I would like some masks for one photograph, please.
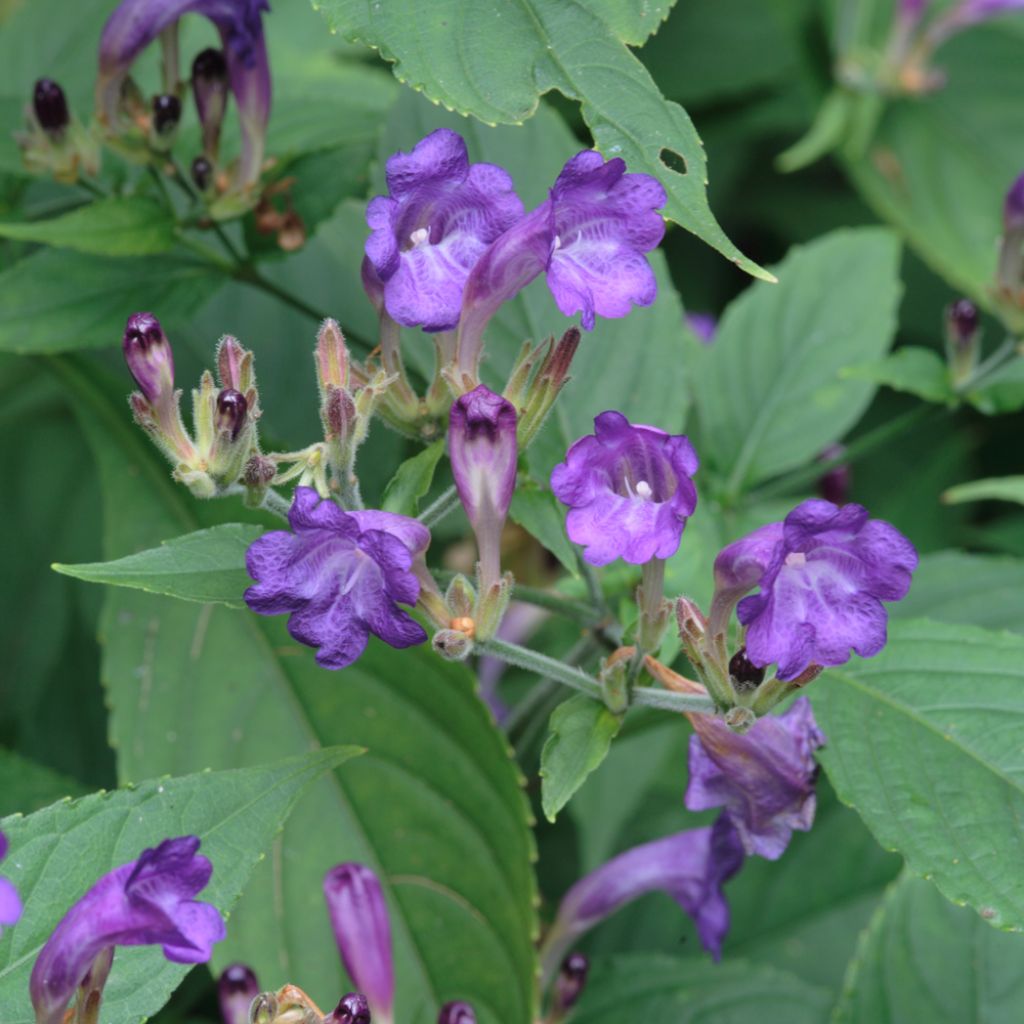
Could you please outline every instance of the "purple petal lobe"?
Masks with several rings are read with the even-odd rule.
[[[673,436],[653,427],[632,424],[619,412],[604,412],[595,419],[595,434],[583,437],[569,448],[565,461],[554,468],[550,483],[557,498],[569,508],[566,524],[570,540],[585,547],[584,558],[593,565],[604,565],[620,557],[631,564],[642,564],[654,558],[669,558],[678,548],[687,519],[696,510],[697,494],[692,478],[699,466],[696,454],[686,435]]]
[[[689,782],[686,794],[686,808],[696,811],[722,806],[732,823],[745,852],[774,860],[781,856],[789,842],[793,830],[809,831],[815,814],[815,782],[818,770],[813,752],[826,741],[815,721],[809,700],[800,697],[784,715],[761,717],[747,733],[739,736],[719,719],[704,715],[694,716],[695,733],[690,740]]]
[[[138,859],[118,868],[99,879],[65,915],[37,957],[30,979],[31,998],[39,1018],[49,1021],[64,1010],[98,954],[114,946],[161,945],[166,959],[181,963],[197,963],[209,961],[213,945],[225,937],[224,921],[216,907],[191,899],[208,884],[213,869],[208,859],[197,853],[201,841],[192,835],[166,840],[155,848],[143,850]]]
[[[262,614],[290,613],[288,630],[298,642],[317,648],[317,663],[326,668],[341,669],[353,663],[364,651],[371,633],[395,647],[402,648],[425,642],[426,632],[397,603],[415,604],[419,596],[419,583],[411,566],[429,545],[429,532],[423,525],[407,517],[375,510],[347,513],[330,499],[321,500],[314,489],[298,487],[289,514],[290,531],[272,531],[255,540],[247,552],[247,570],[256,583],[244,593],[250,609]]]
[[[22,910],[21,900],[13,884],[6,879],[0,878],[0,925],[13,926],[20,918]],[[8,850],[8,841],[4,833],[0,831],[0,862],[4,859]]]

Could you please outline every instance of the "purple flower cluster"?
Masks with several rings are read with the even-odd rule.
[[[476,372],[484,328],[498,308],[543,272],[559,309],[568,316],[580,312],[583,327],[593,329],[596,315],[621,318],[635,305],[650,305],[656,296],[656,280],[644,255],[660,243],[665,225],[657,210],[667,199],[663,188],[652,176],[627,173],[622,159],[606,161],[595,151],[582,151],[567,162],[543,204],[526,214],[506,171],[492,164],[470,164],[463,138],[449,129],[437,129],[407,153],[397,153],[387,161],[386,173],[389,195],[375,198],[366,211],[371,234],[366,244],[363,277],[370,298],[396,322],[433,331],[459,330],[459,368],[472,378]]]
[[[226,937],[223,919],[215,906],[192,899],[208,884],[213,869],[209,860],[197,853],[201,841],[192,835],[167,840],[99,879],[65,915],[38,956],[29,979],[31,996],[39,1024],[61,1024],[65,1009],[81,985],[88,983],[101,990],[114,946],[161,945],[166,959],[179,963],[199,963],[209,961],[213,945]]]
[[[248,549],[246,561],[248,573],[257,582],[244,593],[251,610],[268,615],[290,613],[288,631],[299,642],[318,649],[317,662],[324,668],[341,669],[353,663],[364,651],[371,633],[398,649],[421,643],[427,638],[423,629],[398,603],[415,605],[421,589],[414,567],[430,543],[429,529],[412,518],[377,510],[345,512],[332,499],[321,499],[313,488],[298,487],[289,514],[290,531],[272,531],[257,539]]]
[[[697,495],[692,479],[699,465],[697,456],[687,436],[672,436],[654,427],[630,424],[623,414],[609,410],[595,418],[595,434],[578,439],[567,452],[565,461],[554,468],[550,483],[557,498],[570,509],[565,523],[570,540],[585,547],[584,556],[589,563],[600,566],[619,558],[633,564],[668,558],[677,551],[686,522],[696,509]]]
[[[879,653],[887,638],[887,616],[883,601],[897,601],[906,595],[919,558],[911,542],[887,522],[869,519],[867,509],[854,502],[841,507],[813,498],[797,506],[782,523],[769,524],[724,548],[715,561],[717,600],[730,604],[757,585],[760,592],[743,598],[736,607],[739,620],[746,628],[746,654],[755,665],[777,664],[780,680],[794,680],[812,665],[831,666],[847,663],[851,650],[864,658]]]

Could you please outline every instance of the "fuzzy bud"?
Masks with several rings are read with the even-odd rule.
[[[214,48],[207,48],[197,55],[192,66],[192,84],[193,94],[202,130],[204,154],[212,160],[216,159],[221,128],[227,103],[228,89],[228,74],[227,65],[223,52]]]
[[[358,993],[349,993],[342,998],[335,1010],[324,1018],[323,1024],[371,1024],[371,1013],[366,997]]]
[[[70,116],[65,94],[60,85],[51,79],[43,77],[35,83],[33,94],[33,110],[40,127],[52,137],[60,137],[70,122]]]
[[[151,313],[137,313],[128,318],[124,334],[122,348],[126,363],[140,390],[149,402],[156,403],[160,398],[174,394],[174,367],[172,350],[158,319]]]

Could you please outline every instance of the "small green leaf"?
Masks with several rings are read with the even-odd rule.
[[[1024,407],[1024,358],[1018,356],[990,376],[986,376],[981,384],[967,393],[966,398],[980,411],[988,415],[1012,412]]]
[[[234,523],[211,527],[166,541],[161,546],[129,555],[113,561],[72,565],[55,564],[51,567],[62,574],[90,582],[129,587],[199,602],[216,602],[235,607],[243,607],[242,592],[253,583],[245,569],[245,555],[250,544],[265,531],[261,526]]]
[[[85,789],[79,782],[56,772],[49,768],[7,750],[0,749],[0,816],[34,811],[64,797],[84,795]]]
[[[565,509],[557,500],[552,492],[530,481],[523,480],[518,484],[513,496],[510,512],[511,518],[544,545],[570,573],[576,576],[578,569],[575,550],[565,532]]]
[[[541,755],[542,805],[547,820],[554,822],[557,815],[588,777],[604,760],[621,725],[621,719],[600,703],[580,693],[558,706],[551,715],[549,735]]]
[[[930,878],[951,901],[969,903],[998,928],[1024,929],[1024,777],[1020,769],[1019,723],[1024,715],[1024,637],[965,626],[921,621],[891,623],[888,647],[876,657],[831,670],[810,690],[815,712],[828,743],[818,754],[840,798],[857,810],[883,847],[901,852],[911,872]]]
[[[949,379],[948,369],[945,363],[935,351],[921,346],[904,346],[882,360],[850,367],[841,372],[844,379],[865,380],[890,387],[898,391],[913,394],[929,402],[946,403],[955,398]]]
[[[155,309],[166,326],[193,314],[220,286],[225,278],[207,264],[188,257],[169,254],[144,258],[120,258],[81,254],[69,250],[45,249],[26,257],[0,273],[0,351],[28,354],[46,354],[88,348],[114,347],[120,343],[126,317],[139,309]]]
[[[445,439],[438,439],[422,451],[402,463],[388,484],[384,494],[382,505],[384,510],[408,516],[415,516],[419,510],[419,502],[430,490],[436,468],[445,450]]]
[[[955,504],[983,500],[1000,500],[1024,504],[1024,476],[1009,476],[997,478],[988,478],[958,485],[948,489],[942,494],[942,501],[946,504]]]
[[[170,250],[176,242],[176,229],[174,217],[167,207],[151,199],[143,197],[111,197],[94,202],[52,219],[18,223],[0,223],[0,237],[22,240],[94,254],[112,256],[136,256],[156,254]]]
[[[927,1020],[933,1024],[961,1024],[968,1021],[991,1024],[1018,1020],[1024,1000],[1024,936],[996,932],[970,909],[951,905],[931,884],[905,875],[890,888],[881,907],[861,939],[859,950],[849,966],[842,995],[832,1015],[831,1024],[879,1024]]]
[[[192,834],[202,839],[201,852],[213,862],[213,878],[199,898],[227,913],[238,898],[251,873],[309,785],[361,751],[354,747],[331,747],[265,766],[154,780],[112,793],[98,793],[73,802],[62,801],[26,817],[7,817],[0,824],[11,845],[2,870],[17,887],[25,905],[21,921],[0,938],[0,1019],[6,1024],[30,1024],[35,1020],[28,998],[28,979],[35,957],[64,913],[100,876],[136,858],[142,850],[170,837]],[[118,949],[103,1003],[103,1024],[139,1024],[163,1005],[191,967],[166,961],[159,946]]]
[[[667,14],[668,4],[645,5],[629,13],[607,0],[436,0],[429,20],[411,18],[405,5],[368,5],[362,0],[316,0],[331,29],[351,40],[374,48],[395,65],[394,75],[437,104],[488,123],[520,123],[536,112],[541,95],[552,89],[580,102],[583,117],[593,134],[596,146],[608,157],[623,157],[630,171],[656,176],[669,193],[664,214],[708,243],[746,272],[771,281],[772,276],[742,254],[727,238],[711,211],[706,194],[706,158],[699,135],[684,108],[663,98],[652,77],[627,45],[646,37]]]

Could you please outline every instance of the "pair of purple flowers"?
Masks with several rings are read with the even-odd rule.
[[[592,329],[597,315],[622,318],[633,306],[653,303],[657,284],[645,257],[663,239],[664,223],[657,211],[667,200],[663,187],[652,176],[626,173],[625,163],[617,158],[606,162],[596,151],[582,151],[567,162],[543,203],[527,214],[506,170],[488,163],[470,164],[464,139],[452,130],[439,129],[421,140],[410,153],[397,153],[386,162],[388,194],[372,200],[366,213],[371,234],[366,244],[362,278],[372,302],[396,323],[433,332],[458,331],[457,358],[459,372],[475,382],[485,327],[500,306],[543,272],[558,308],[567,316],[580,312],[583,328]]]

